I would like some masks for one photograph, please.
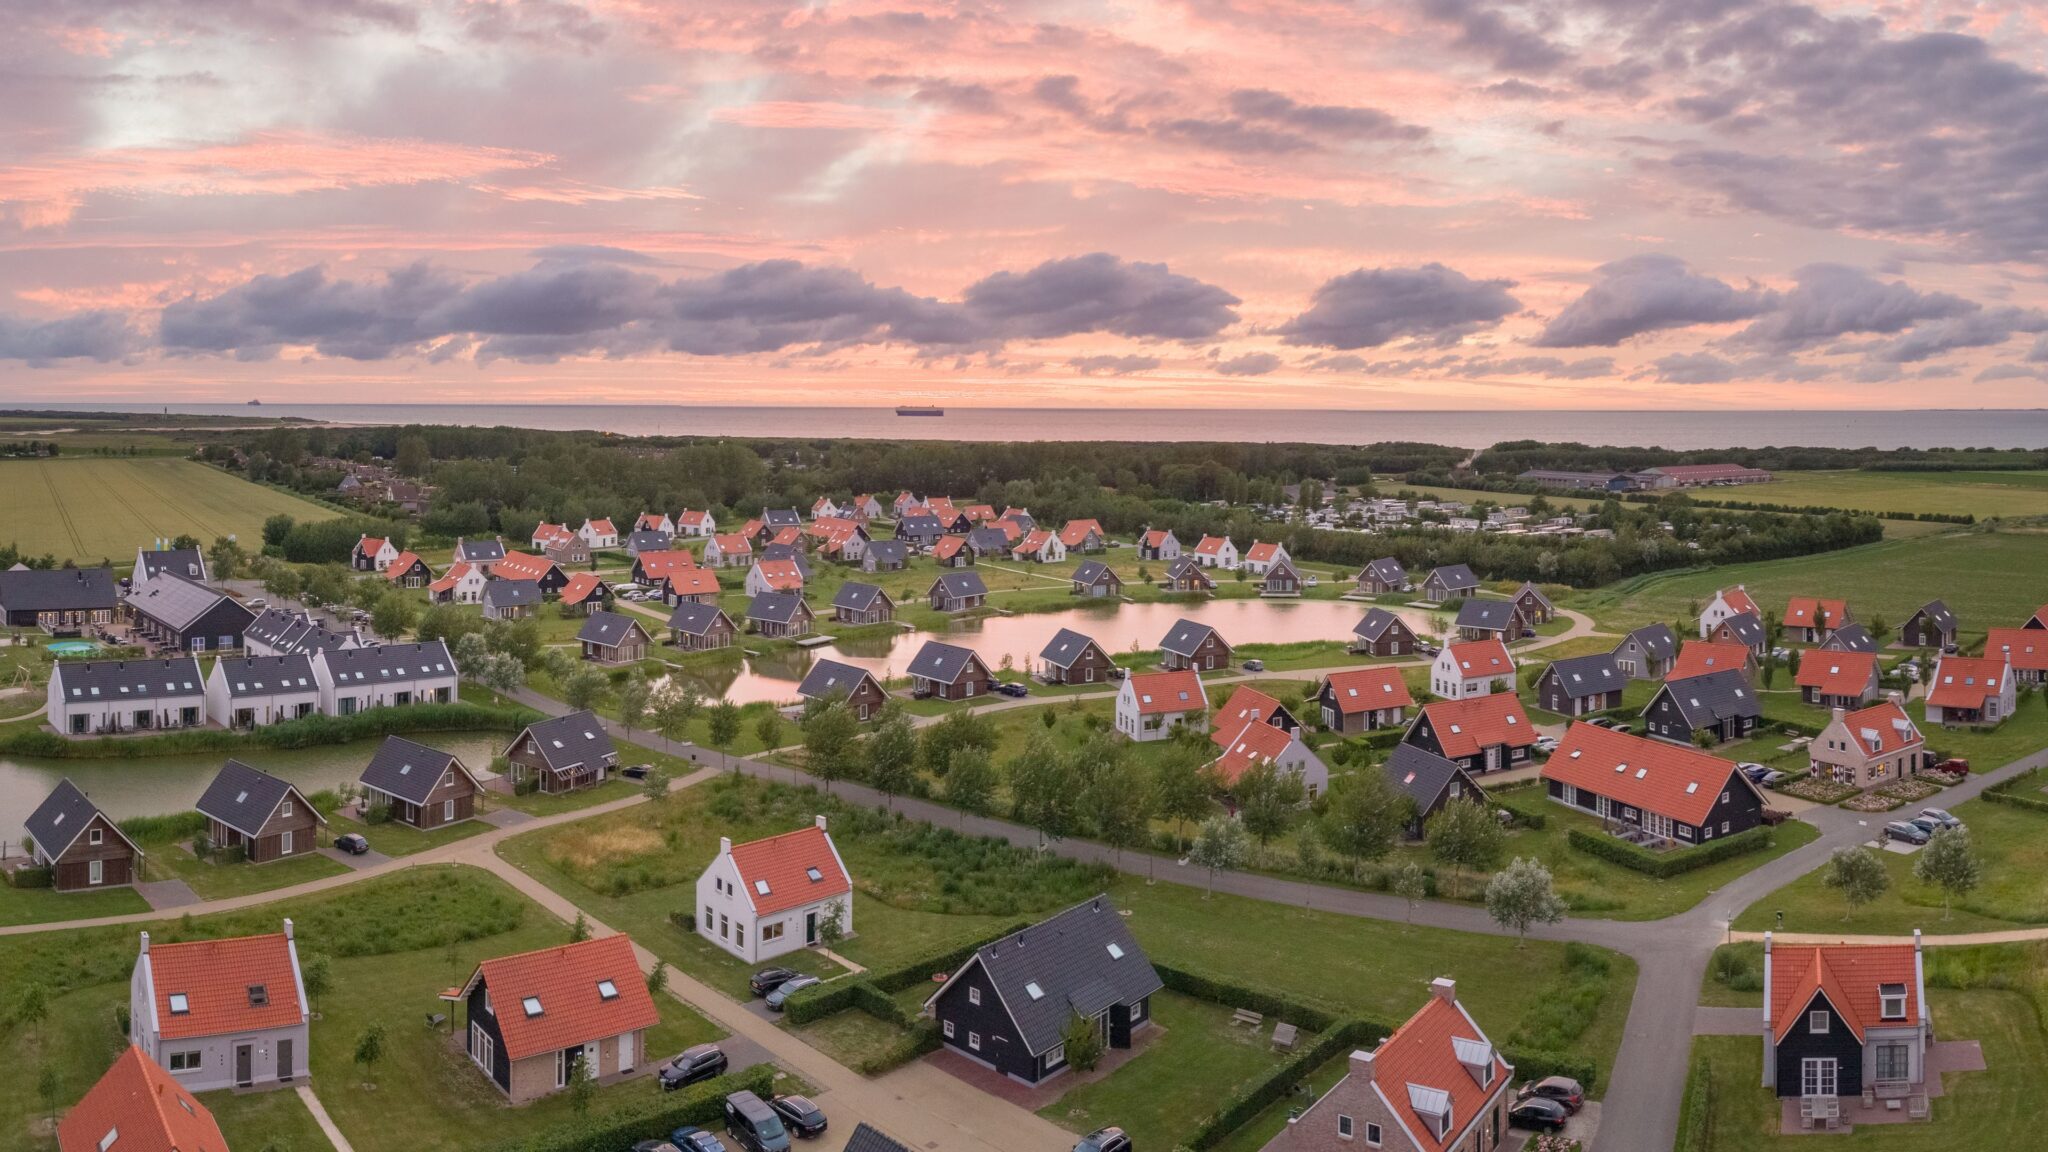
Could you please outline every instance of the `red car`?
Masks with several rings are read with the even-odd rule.
[[[1581,1085],[1570,1077],[1552,1076],[1523,1086],[1517,1095],[1517,1100],[1526,1100],[1536,1096],[1563,1106],[1569,1113],[1576,1114],[1584,1105],[1584,1093]]]

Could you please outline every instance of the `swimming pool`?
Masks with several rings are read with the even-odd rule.
[[[101,650],[101,645],[94,641],[78,640],[64,640],[50,643],[46,645],[46,650],[59,655],[73,655],[93,653]]]

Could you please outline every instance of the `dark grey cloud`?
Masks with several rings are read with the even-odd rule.
[[[1420,0],[1419,7],[1427,17],[1457,29],[1454,46],[1484,58],[1501,71],[1537,74],[1550,72],[1570,60],[1569,53],[1545,37],[1541,30],[1509,17],[1507,6],[1486,0]]]
[[[2000,364],[1986,367],[1973,377],[1973,381],[1978,383],[2012,379],[2048,380],[2048,368],[2023,364]]]
[[[1740,341],[1785,349],[1806,347],[1852,333],[1894,334],[1922,321],[1958,316],[1979,309],[1976,303],[1942,292],[1922,293],[1899,281],[1880,281],[1861,270],[1837,264],[1816,264],[1803,267],[1793,273],[1798,286],[1783,294],[1777,308],[1737,334]]]
[[[1508,291],[1515,283],[1508,280],[1476,281],[1440,263],[1413,268],[1360,269],[1329,280],[1317,289],[1310,308],[1277,329],[1286,344],[1345,350],[1376,347],[1398,338],[1409,338],[1440,347],[1451,345],[1464,335],[1495,325],[1522,306]]]
[[[1682,261],[1669,255],[1642,254],[1600,266],[1593,285],[1548,323],[1533,343],[1545,347],[1614,346],[1631,337],[1658,330],[1748,319],[1763,313],[1775,305],[1776,294],[1753,284],[1739,290],[1720,280],[1695,273]]]
[[[1083,375],[1109,375],[1120,376],[1159,368],[1163,364],[1159,357],[1141,355],[1095,355],[1071,358],[1067,364]]]
[[[1265,375],[1281,367],[1283,361],[1279,356],[1269,352],[1256,351],[1245,353],[1235,357],[1218,361],[1215,365],[1215,371],[1224,376],[1245,377]]]
[[[2048,332],[2048,314],[2036,309],[2002,307],[1972,311],[1919,324],[1870,352],[1870,359],[1876,362],[1914,363],[1955,350],[1999,345],[2019,334]]]
[[[462,294],[460,280],[423,262],[392,271],[379,281],[365,282],[329,279],[324,268],[316,265],[287,275],[260,275],[210,298],[189,297],[169,304],[162,310],[159,339],[164,349],[179,353],[231,353],[242,359],[269,359],[284,345],[311,345],[324,355],[362,360],[379,359],[420,347],[442,333],[428,317]]]
[[[1489,94],[1509,99],[1526,100],[1545,100],[1553,98],[1559,94],[1555,90],[1517,78],[1509,78],[1484,87],[1483,91]]]
[[[1654,378],[1668,383],[1691,384],[1721,383],[1733,380],[1740,370],[1734,362],[1711,353],[1700,352],[1667,355],[1652,362]]]
[[[1285,155],[1367,143],[1404,144],[1427,139],[1429,128],[1404,122],[1382,110],[1359,106],[1304,104],[1283,93],[1265,89],[1238,89],[1228,96],[1223,110],[1213,115],[1186,112],[1179,94],[1162,91],[1139,92],[1098,104],[1081,91],[1078,78],[1069,74],[1039,77],[1030,88],[1031,98],[1099,131],[1120,134],[1143,134],[1158,140],[1238,155]],[[1175,115],[1156,115],[1170,109]]]
[[[2027,358],[2031,362],[2048,362],[2048,334],[2044,334],[2038,337]]]
[[[1229,104],[1233,113],[1241,119],[1277,123],[1308,135],[1333,139],[1380,141],[1417,141],[1429,136],[1429,128],[1402,122],[1386,112],[1374,108],[1334,105],[1304,105],[1281,93],[1260,89],[1242,89],[1231,94]]]
[[[999,272],[970,285],[964,293],[963,309],[994,337],[1049,338],[1099,330],[1140,339],[1198,340],[1210,337],[1236,321],[1239,298],[1218,287],[1169,270],[1165,264],[1126,262],[1106,252],[1047,261],[1024,273]]]
[[[142,341],[126,314],[111,310],[89,310],[46,321],[32,321],[0,314],[0,359],[12,359],[39,365],[70,359],[88,359],[103,362],[119,360],[141,349]]]
[[[1460,366],[1457,374],[1466,376],[1531,375],[1554,379],[1591,379],[1615,374],[1616,360],[1609,356],[1588,357],[1574,360],[1545,356],[1523,356],[1494,359],[1470,359]]]

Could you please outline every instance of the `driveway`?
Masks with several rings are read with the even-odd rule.
[[[341,863],[356,871],[364,871],[391,863],[393,858],[373,849],[359,855],[344,852],[331,846],[324,846],[318,850],[321,855]]]
[[[164,911],[197,904],[202,901],[186,881],[174,879],[139,883],[134,886],[137,892],[145,899],[152,911]]]

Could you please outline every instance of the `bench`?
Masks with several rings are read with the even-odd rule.
[[[1232,1025],[1242,1024],[1254,1029],[1261,1027],[1263,1023],[1263,1018],[1262,1014],[1240,1008],[1233,1012]]]
[[[425,1024],[432,1030],[439,1030],[448,1020],[447,1015],[439,1013],[427,1013],[425,1017]]]
[[[1272,1045],[1276,1048],[1284,1050],[1292,1050],[1296,1042],[1298,1033],[1295,1024],[1280,1022],[1275,1025],[1272,1036]]]

